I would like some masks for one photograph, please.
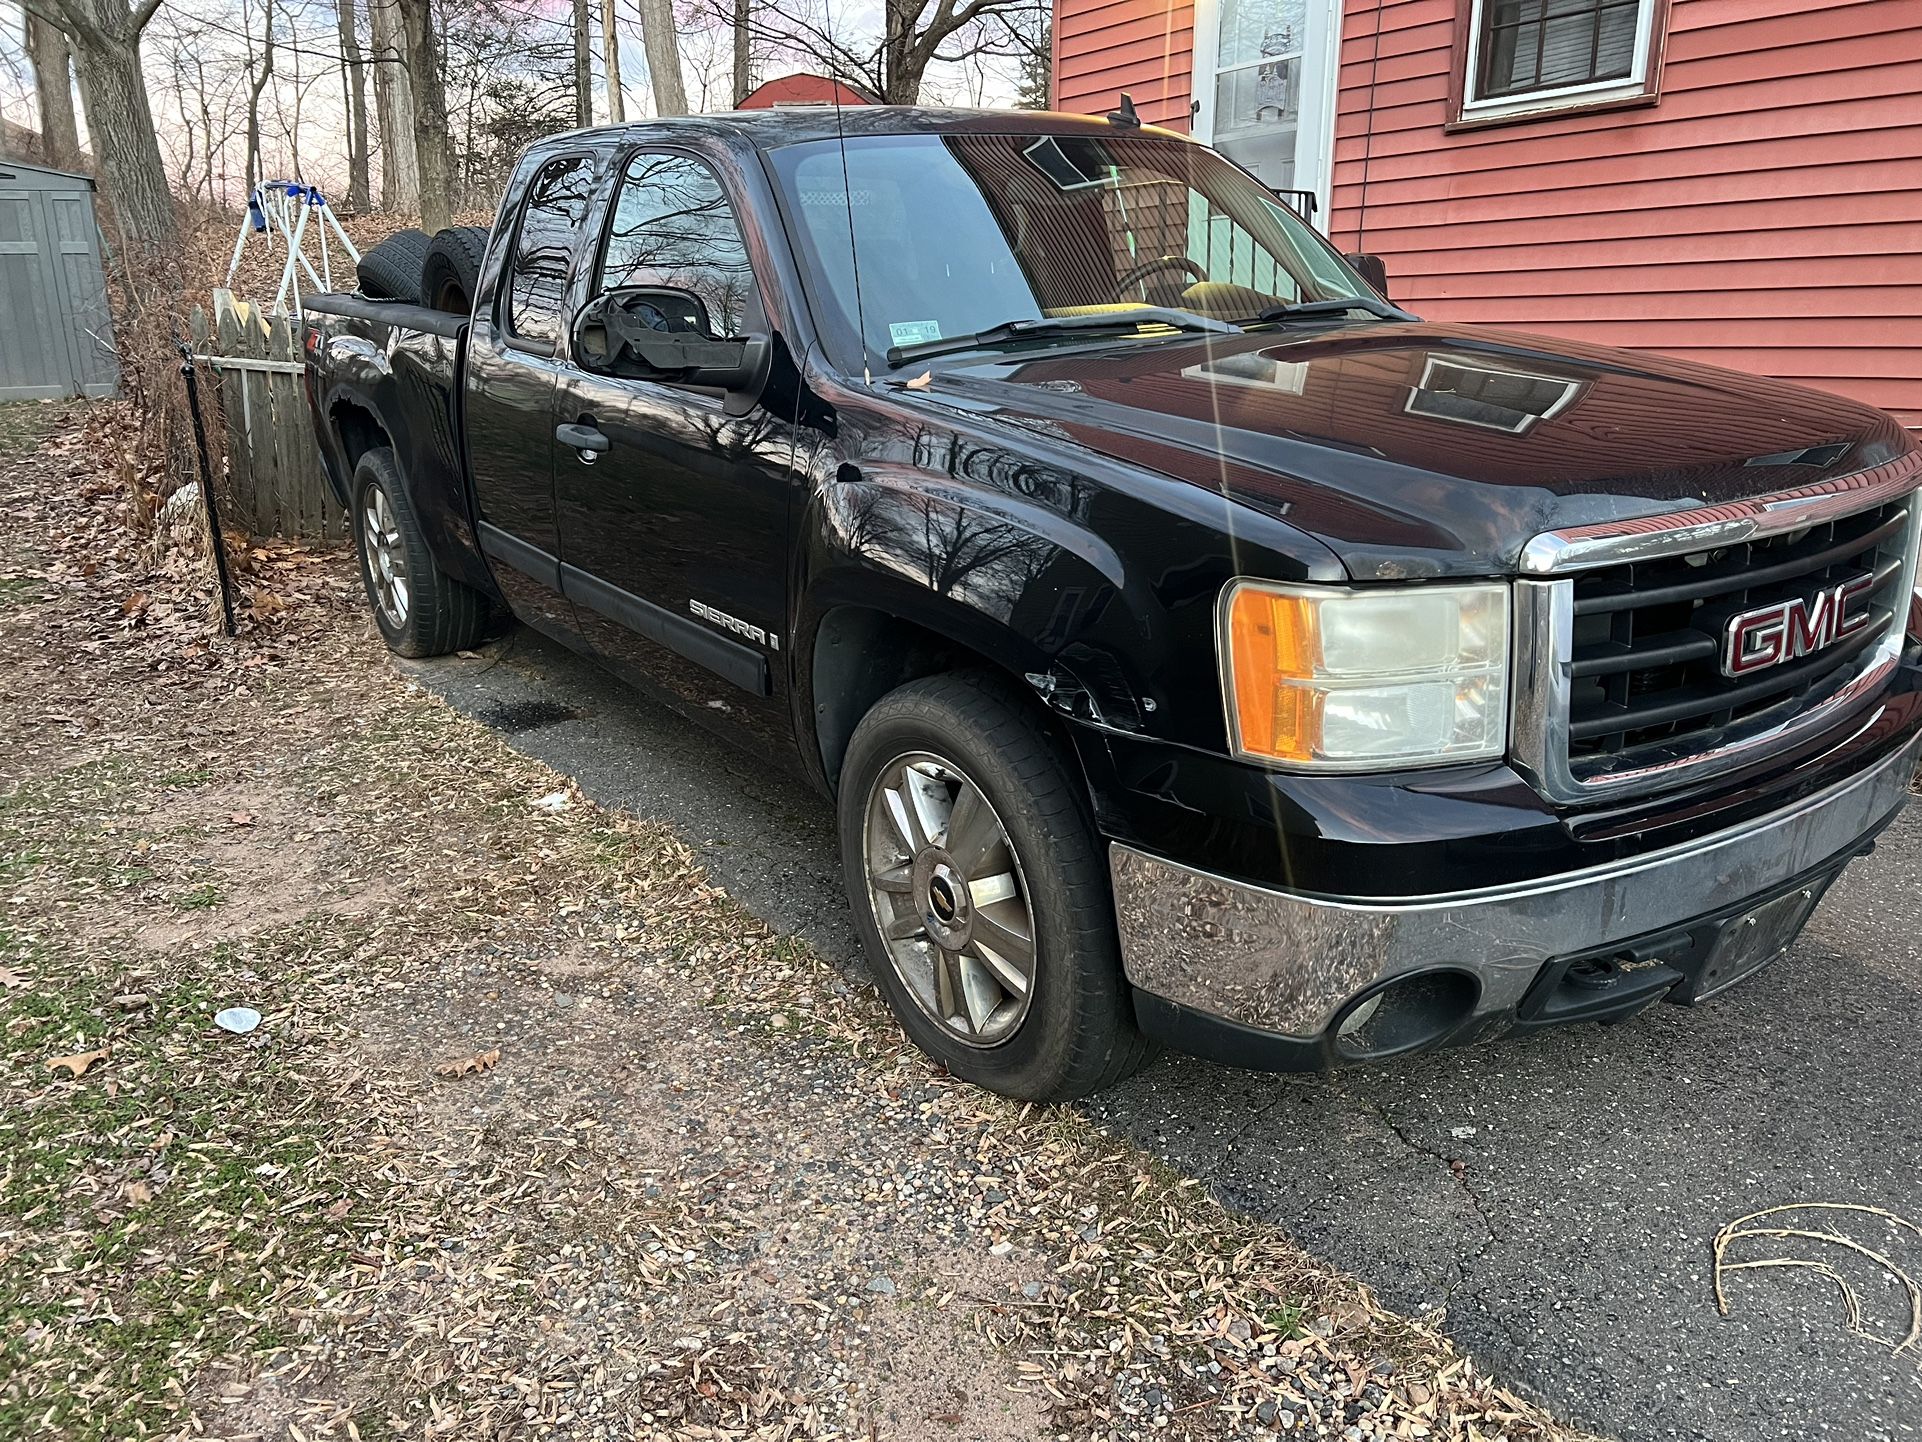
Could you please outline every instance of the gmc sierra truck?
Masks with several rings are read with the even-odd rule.
[[[1379,261],[1340,255],[1257,181],[1206,147],[1133,119],[865,108],[678,118],[548,137],[523,157],[454,313],[354,294],[310,298],[303,327],[312,409],[331,482],[351,514],[378,628],[407,657],[471,646],[507,613],[600,661],[835,798],[848,893],[877,982],[912,1040],[955,1073],[1018,1098],[1063,1099],[1113,1083],[1164,1044],[1246,1067],[1316,1068],[1709,998],[1783,954],[1839,871],[1869,849],[1906,797],[1918,757],[1917,444],[1890,417],[1831,395],[1707,367],[1528,335],[1422,322],[1389,302]]]

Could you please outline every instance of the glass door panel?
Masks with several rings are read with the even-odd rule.
[[[1331,43],[1336,12],[1334,0],[1213,0],[1203,0],[1197,28],[1197,133],[1273,189],[1319,191],[1325,187],[1331,98],[1324,94],[1334,61]]]

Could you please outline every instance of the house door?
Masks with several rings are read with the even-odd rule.
[[[1299,191],[1315,197],[1313,221],[1325,230],[1331,164],[1340,17],[1340,0],[1199,0],[1196,11],[1194,85],[1196,104],[1194,132],[1276,191]]]

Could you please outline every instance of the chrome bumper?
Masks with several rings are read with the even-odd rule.
[[[1546,962],[1652,933],[1761,896],[1854,851],[1902,806],[1922,748],[1921,736],[1872,767],[1770,817],[1640,858],[1518,886],[1392,901],[1320,897],[1270,890],[1215,876],[1114,843],[1111,866],[1125,972],[1134,987],[1182,1007],[1306,1043],[1321,1038],[1344,1003],[1375,983],[1412,971],[1447,965],[1476,975],[1481,988],[1472,1019],[1512,1013]]]

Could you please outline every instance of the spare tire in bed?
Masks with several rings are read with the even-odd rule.
[[[489,231],[481,227],[448,227],[435,234],[427,248],[421,272],[420,289],[421,303],[429,308],[465,316],[471,313],[473,298],[478,289],[479,277],[489,238]]]
[[[415,228],[396,232],[363,253],[356,268],[361,293],[370,298],[419,304],[421,297],[421,278],[430,240],[422,230]]]

